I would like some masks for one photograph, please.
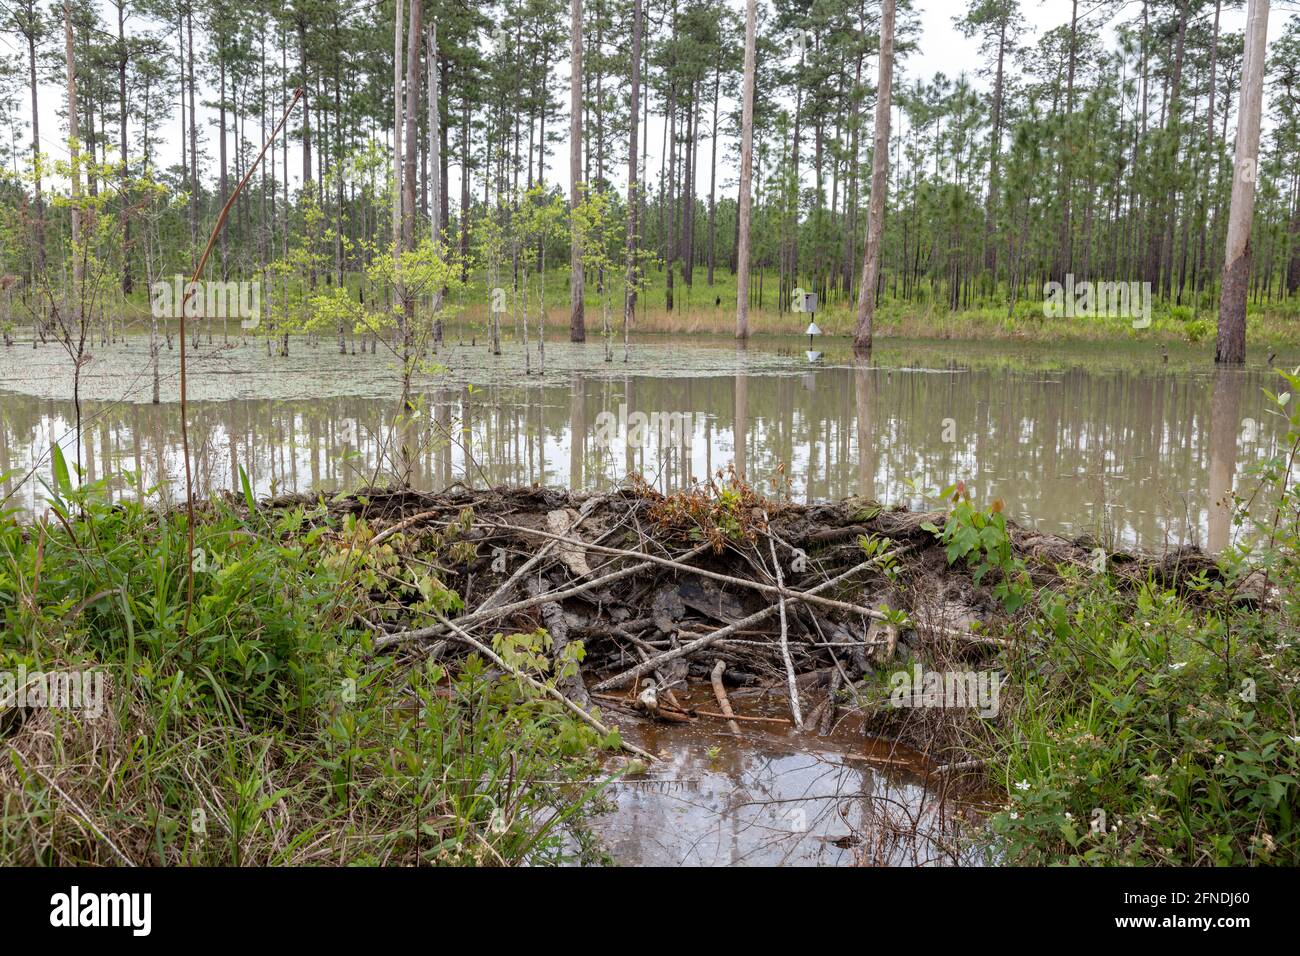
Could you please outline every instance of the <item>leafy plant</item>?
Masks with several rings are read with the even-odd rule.
[[[940,493],[942,497],[951,500],[952,506],[943,530],[928,521],[921,527],[938,536],[944,546],[949,565],[963,559],[972,569],[974,581],[978,584],[991,573],[994,577],[993,592],[1010,613],[1022,607],[1029,595],[1029,578],[1022,561],[1014,556],[1001,501],[995,501],[988,509],[980,509],[973,505],[962,482]]]

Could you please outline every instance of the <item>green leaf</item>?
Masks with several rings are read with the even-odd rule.
[[[62,496],[71,495],[72,489],[67,462],[58,444],[53,444],[51,448],[53,467],[53,473],[58,493]]]
[[[239,465],[239,475],[242,489],[245,500],[250,512],[256,511],[256,502],[253,494],[248,476],[243,466]]]

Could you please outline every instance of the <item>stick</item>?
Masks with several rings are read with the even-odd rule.
[[[547,602],[563,600],[591,590],[602,585],[630,576],[648,568],[653,562],[643,561],[637,564],[562,590],[548,592],[493,609],[482,608],[457,620],[459,624],[466,627],[513,614]],[[437,625],[399,632],[375,640],[374,647],[376,653],[400,643],[416,640],[424,640],[442,635],[446,629]],[[695,556],[709,546],[707,541],[683,556],[687,558]]]
[[[94,834],[102,840],[126,866],[132,867],[136,866],[93,821],[88,813],[69,795],[35,765],[28,766],[21,763],[22,755],[13,746],[9,745],[11,751],[20,757],[20,764],[34,773],[69,804],[81,817]]]
[[[788,628],[785,598],[781,596],[778,603],[781,631],[780,646],[787,677],[789,700],[795,727],[799,730],[804,729],[794,669],[789,649]],[[778,587],[784,592],[784,581],[773,538],[769,536],[769,546]],[[768,517],[764,513],[764,522],[768,523]]]
[[[684,564],[680,561],[633,551],[586,543],[539,530],[524,528],[497,522],[484,522],[512,532],[558,539],[578,545],[589,551],[627,557],[633,557],[655,564],[691,573],[725,583],[756,590],[765,594],[811,603],[884,621],[889,619],[883,612],[842,601],[816,596],[824,589],[820,586],[804,591],[791,590],[781,586],[769,585]],[[903,554],[903,549],[896,549],[871,559],[867,564],[873,564]],[[935,626],[935,630],[943,631],[943,627]]]
[[[772,605],[734,623],[655,657],[598,683],[593,689],[599,691],[621,688],[669,661],[692,654],[709,646],[718,640],[765,619],[777,610],[777,605]],[[877,563],[879,556],[863,562],[805,592],[788,592],[793,598],[805,600],[842,582],[852,575]]]
[[[415,514],[403,519],[392,526],[382,531],[373,537],[369,543],[368,547],[372,548],[377,546],[389,538],[427,519],[438,516],[444,511],[456,507],[451,505]]]
[[[553,540],[543,546],[541,550],[522,565],[480,605],[479,611],[488,609],[505,594],[526,574],[546,558],[555,547],[558,542]],[[583,503],[579,511],[579,516],[569,531],[575,531],[580,524],[585,520],[603,498],[593,497]]]
[[[732,733],[738,736],[740,731],[733,714],[722,680],[722,676],[725,671],[726,665],[724,660],[718,659],[711,674],[711,681],[714,694],[720,706],[723,715],[728,722],[729,727]]]
[[[612,732],[595,718],[574,703],[557,690],[536,680],[529,675],[511,666],[488,647],[467,633],[455,624],[438,613],[437,615],[441,622],[455,634],[458,639],[468,644],[494,664],[535,689],[558,701],[577,717],[606,737]],[[624,741],[620,738],[620,746],[625,750],[643,759],[653,762],[658,758],[644,750]]]

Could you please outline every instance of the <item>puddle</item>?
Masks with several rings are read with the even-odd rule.
[[[728,732],[725,721],[702,718],[690,724],[642,723],[623,727],[626,739],[665,757],[648,772],[623,779],[606,792],[615,809],[593,822],[613,861],[620,865],[675,866],[736,866],[975,865],[983,861],[977,850],[956,851],[955,828],[978,817],[977,805],[948,798],[925,783],[926,759],[910,749],[865,735],[847,719],[825,738],[772,724],[742,723],[739,739]],[[780,715],[779,710],[733,691],[732,706],[741,715]],[[712,700],[706,689],[693,689],[691,704],[707,709]]]

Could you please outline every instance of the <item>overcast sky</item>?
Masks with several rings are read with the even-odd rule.
[[[988,89],[988,82],[977,74],[983,65],[977,38],[966,39],[953,25],[968,6],[968,0],[914,0],[921,19],[920,47],[899,66],[895,83],[932,78],[937,71],[953,78],[965,73],[974,87]],[[67,95],[63,88],[49,82],[41,88],[42,149],[52,156],[66,156],[66,128],[56,113]],[[1043,32],[1069,21],[1072,0],[1022,0],[1027,44],[1032,44]],[[158,133],[157,161],[167,167],[180,161],[181,131],[178,110],[172,110]],[[215,178],[216,146],[215,112],[199,106],[201,130],[200,159],[206,182]],[[568,130],[567,119],[562,124],[563,138],[553,146],[547,161],[547,182],[567,184]],[[662,123],[652,115],[646,168],[649,180],[655,182],[661,165]],[[1275,0],[1270,17],[1269,40],[1280,34],[1287,18],[1295,15],[1296,5]],[[734,188],[735,164],[729,157],[735,144],[725,138],[720,149],[719,182]],[[567,114],[568,68],[566,60],[556,67],[551,88],[558,90]],[[26,52],[13,32],[0,34],[0,47],[7,55],[18,54],[26,61]],[[1241,31],[1245,23],[1245,10],[1224,11],[1221,30]],[[295,145],[290,154],[291,186],[300,183],[301,152]],[[97,0],[104,24],[115,24],[115,13],[105,0]],[[459,169],[453,165],[450,171],[452,205],[459,195]],[[19,96],[19,107],[24,118],[30,112],[26,92]],[[1137,7],[1138,0],[1132,0],[1119,14],[1126,20]],[[1081,15],[1095,7],[1095,0],[1080,0]],[[728,4],[743,16],[743,0],[726,0]],[[625,171],[615,174],[620,185],[625,184]],[[249,135],[257,136],[256,127],[248,126]],[[663,108],[661,103],[653,102],[652,111]],[[1112,28],[1106,29],[1108,47]],[[873,78],[876,65],[868,64]],[[709,149],[706,137],[701,149]]]

